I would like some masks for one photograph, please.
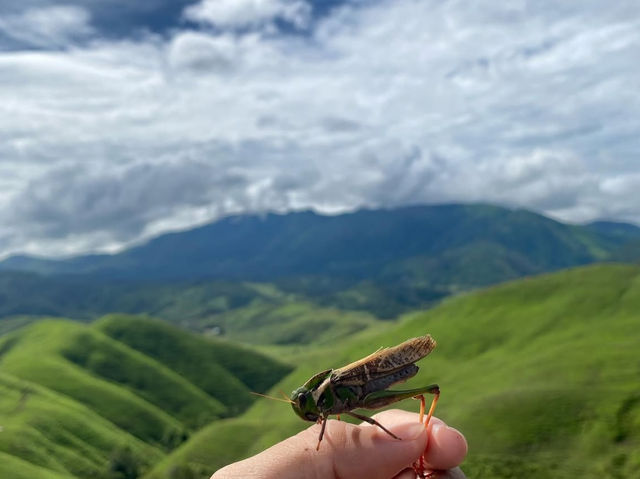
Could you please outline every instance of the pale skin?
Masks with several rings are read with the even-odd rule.
[[[464,475],[458,467],[466,455],[468,445],[463,435],[437,418],[432,418],[427,431],[419,422],[418,414],[397,410],[390,410],[376,414],[374,418],[403,440],[394,439],[379,428],[369,424],[355,425],[335,420],[329,420],[320,449],[316,451],[320,425],[314,425],[301,432],[250,458],[227,466],[213,474],[212,479],[356,479],[360,478],[377,479],[416,479],[411,467],[424,451],[428,470],[434,471],[430,477],[434,479],[465,479]]]

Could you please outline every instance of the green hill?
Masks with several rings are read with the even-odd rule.
[[[159,460],[164,454],[157,447],[147,444],[118,427],[79,402],[30,382],[2,373],[0,377],[0,423],[3,429],[0,435],[0,455],[12,458],[0,462],[0,477],[13,477],[21,471],[27,472],[42,469],[35,477],[40,477],[46,468],[54,478],[55,471],[65,477],[99,477],[106,472],[111,454],[117,447],[125,446],[130,448],[139,456],[151,461]]]
[[[381,323],[369,313],[354,311],[346,311],[330,307],[319,307],[307,301],[290,301],[280,305],[264,304],[256,304],[215,315],[198,322],[201,329],[220,328],[228,338],[246,343],[287,345],[306,344],[321,345],[376,325]]]
[[[356,311],[360,309],[371,309],[386,316],[429,300],[418,295],[393,298],[379,288],[366,288],[362,285],[328,296],[308,283],[305,287],[313,291],[314,299],[303,293],[287,293],[273,284],[211,281],[167,283],[125,282],[78,276],[51,277],[22,272],[0,272],[0,335],[43,315],[69,318],[86,322],[110,313],[149,314],[194,331],[214,332],[229,339],[252,343],[280,344],[325,341],[368,327],[376,323],[376,318],[371,313]]]
[[[264,391],[280,379],[289,369],[247,348],[231,343],[178,332],[173,326],[158,320],[137,320],[120,316],[109,316],[95,323],[95,327],[110,337],[144,354],[162,364],[197,386],[201,390],[220,400],[231,415],[236,414],[253,402],[250,391]]]
[[[408,315],[397,325],[388,324],[336,344],[310,350],[293,350],[298,368],[272,389],[290,391],[322,368],[339,366],[366,355],[379,346],[395,345],[405,339],[430,332],[438,341],[438,349],[422,362],[420,374],[410,384],[439,383],[443,391],[436,415],[462,430],[469,440],[470,453],[464,467],[469,477],[513,478],[638,477],[640,473],[640,364],[637,357],[640,340],[640,267],[601,264],[518,281],[452,299],[429,311]],[[144,477],[158,479],[189,470],[202,478],[227,462],[251,455],[305,426],[285,404],[261,400],[240,417],[216,422],[198,432]],[[415,402],[407,401],[400,406],[416,411]]]
[[[110,477],[107,472],[119,462],[131,461],[144,470],[182,442],[194,431],[213,420],[242,412],[252,401],[251,390],[263,392],[291,369],[263,355],[223,341],[197,337],[161,322],[144,318],[113,316],[101,320],[92,327],[65,320],[43,320],[0,336],[0,454],[12,456],[0,466],[0,477],[34,474],[42,467],[53,477],[57,473],[67,477]],[[154,354],[145,354],[150,341],[156,341],[163,349]]]
[[[218,281],[189,281],[176,283],[111,281],[95,277],[71,275],[50,277],[28,272],[14,271],[0,271],[0,318],[13,316],[30,315],[64,317],[87,321],[115,312],[134,314],[148,314],[175,322],[197,318],[203,318],[255,303],[268,304],[278,304],[287,299],[287,295],[267,285],[257,285],[245,283],[233,283]]]

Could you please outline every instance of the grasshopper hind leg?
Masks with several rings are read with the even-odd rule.
[[[435,395],[434,396],[425,421],[424,422],[425,429],[427,428],[431,419],[440,395],[440,390],[438,386],[434,384],[427,392]],[[428,478],[432,477],[432,473],[427,472],[425,469],[425,455],[424,451],[417,462],[413,466],[416,474],[418,478]],[[422,424],[425,412],[425,400],[424,395],[414,397],[421,401],[420,407],[419,420]]]
[[[425,422],[425,427],[428,427],[429,423],[431,419],[440,395],[440,392],[438,388],[437,392],[434,392],[434,396],[426,419]]]
[[[387,429],[384,426],[374,419],[370,417],[362,415],[350,411],[345,413],[367,423],[380,427],[384,431],[391,436],[396,439],[401,440],[401,438],[397,436]]]

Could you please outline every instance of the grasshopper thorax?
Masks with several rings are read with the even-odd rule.
[[[296,414],[304,420],[313,422],[317,422],[320,417],[320,412],[312,394],[312,391],[303,386],[293,391],[291,397],[292,407]]]

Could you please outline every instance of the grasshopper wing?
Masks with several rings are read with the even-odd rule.
[[[331,376],[331,383],[361,385],[366,381],[392,375],[402,370],[406,370],[408,366],[427,356],[436,346],[435,340],[429,335],[410,339],[396,346],[379,350],[366,357],[341,368],[334,370]],[[414,366],[415,370],[411,369],[411,377],[417,372],[417,367]]]

